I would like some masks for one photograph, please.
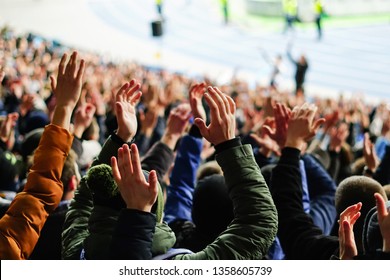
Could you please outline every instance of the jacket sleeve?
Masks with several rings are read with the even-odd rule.
[[[381,162],[376,171],[373,178],[376,180],[383,186],[390,184],[390,171],[389,173],[390,167],[390,145],[387,145],[385,151],[385,153],[381,161]]]
[[[70,260],[79,260],[81,251],[83,248],[83,243],[85,239],[89,234],[88,225],[89,218],[91,214],[93,208],[93,204],[92,195],[86,183],[86,178],[84,177],[81,181],[79,186],[75,193],[75,197],[71,201],[69,208],[66,214],[64,223],[63,227],[62,238],[62,258]]]
[[[156,171],[159,182],[162,182],[165,175],[168,171],[172,164],[174,160],[174,155],[172,150],[165,144],[160,141],[158,141],[150,148],[144,157],[142,157],[141,162],[142,169],[149,171],[154,170]]]
[[[89,234],[88,223],[93,207],[93,199],[92,194],[86,182],[86,177],[83,177],[78,188],[75,193],[75,196],[72,200],[65,218],[62,235],[62,259],[80,259],[80,254],[83,248],[83,243],[85,239]],[[116,156],[119,148],[124,142],[118,139],[110,135],[104,144],[100,153],[93,161],[92,166],[104,163],[110,164],[111,156]]]
[[[191,213],[192,209],[193,192],[195,187],[196,178],[196,174],[201,161],[202,142],[202,138],[199,138],[187,135],[182,138],[170,179],[170,185],[167,192],[167,201],[165,207],[165,215],[164,220],[168,223],[178,219],[192,221]]]
[[[216,158],[223,170],[229,194],[233,202],[234,212],[234,218],[232,222],[228,227],[214,242],[210,244],[203,250],[195,254],[177,255],[175,259],[253,259],[262,259],[266,254],[268,250],[275,238],[277,229],[277,215],[275,207],[266,184],[260,170],[255,161],[252,149],[250,145],[242,145],[227,149],[220,153],[218,153]]]
[[[292,148],[283,148],[282,155],[277,165],[273,170],[271,180],[273,198],[277,208],[279,221],[278,236],[287,259],[329,259],[337,250],[339,245],[337,237],[325,236],[322,232],[313,222],[312,218],[303,211],[302,200],[301,177],[299,165],[299,157],[300,151]]]
[[[63,185],[61,181],[61,177],[63,166],[72,144],[72,137],[67,130],[53,124],[46,126],[38,147],[35,153],[33,165],[27,178],[27,182],[23,191],[16,196],[5,215],[0,221],[0,259],[27,259],[33,250],[38,240],[42,228],[49,214],[55,210],[61,199],[63,192]]]
[[[110,259],[146,260],[152,259],[152,247],[153,235],[155,230],[156,220],[156,216],[150,213],[131,209],[123,209],[120,213],[110,246]]]
[[[335,204],[336,184],[324,168],[310,155],[304,155],[302,158],[305,164],[305,165],[310,197],[310,214],[313,220],[314,224],[321,228],[324,233],[328,235],[331,231],[337,215]]]

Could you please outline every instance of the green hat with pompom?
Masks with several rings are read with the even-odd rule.
[[[109,207],[118,210],[118,211],[126,207],[126,205],[120,194],[119,189],[114,179],[111,166],[105,164],[101,164],[91,167],[88,171],[86,177],[88,186],[91,191],[93,195],[93,200],[95,205],[101,205]],[[164,200],[161,186],[158,182],[158,196],[156,201],[152,208],[151,212],[155,214],[157,221],[161,221],[163,213],[164,205]],[[148,171],[142,170],[146,180],[148,181],[149,175]]]

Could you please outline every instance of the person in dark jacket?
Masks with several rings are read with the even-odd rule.
[[[290,47],[288,47],[287,52],[287,56],[291,62],[295,65],[295,77],[294,75],[295,83],[295,93],[298,97],[298,95],[303,95],[304,93],[304,84],[308,67],[309,67],[308,64],[306,56],[302,54],[299,58],[298,60],[294,59],[291,53]]]
[[[299,167],[299,158],[300,152],[304,145],[306,140],[314,135],[319,127],[324,121],[324,119],[313,120],[316,112],[316,107],[305,104],[299,107],[295,107],[288,122],[288,126],[285,147],[282,151],[282,155],[277,165],[273,170],[271,179],[272,193],[278,212],[279,222],[278,236],[280,240],[287,259],[329,259],[333,256],[339,256],[339,241],[338,237],[325,235],[318,227],[314,225],[313,220],[303,211],[302,202],[301,178]],[[366,178],[360,178],[363,176],[356,176],[359,178],[351,178],[351,184],[345,182],[345,186],[355,186],[356,192],[364,193],[367,182],[374,186],[376,181]],[[343,199],[349,199],[349,205],[355,203],[350,192],[351,188],[345,187],[346,192],[339,193]],[[366,196],[373,197],[372,191],[381,193],[385,198],[383,190],[378,183]]]

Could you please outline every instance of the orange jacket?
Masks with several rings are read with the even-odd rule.
[[[41,230],[44,225],[49,214],[55,210],[61,200],[63,192],[63,185],[60,179],[64,163],[71,147],[73,136],[65,129],[52,124],[46,127],[34,156],[34,162],[28,175],[26,184],[24,190],[17,195],[11,204],[7,212],[0,221],[0,259],[27,259],[33,250],[38,240]]]

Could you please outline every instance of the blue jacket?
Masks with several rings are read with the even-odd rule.
[[[336,218],[337,213],[335,207],[335,200],[336,184],[327,172],[317,160],[311,154],[307,154],[301,157],[303,161],[304,161],[307,179],[310,201],[310,216],[312,217],[314,224],[322,230],[325,235],[330,234],[331,231]]]
[[[191,215],[193,194],[196,181],[196,176],[198,168],[201,163],[201,154],[203,143],[203,139],[189,135],[185,135],[181,140],[177,153],[174,165],[170,179],[170,185],[167,190],[167,201],[165,207],[165,213],[164,220],[168,223],[178,219],[192,221]]]

